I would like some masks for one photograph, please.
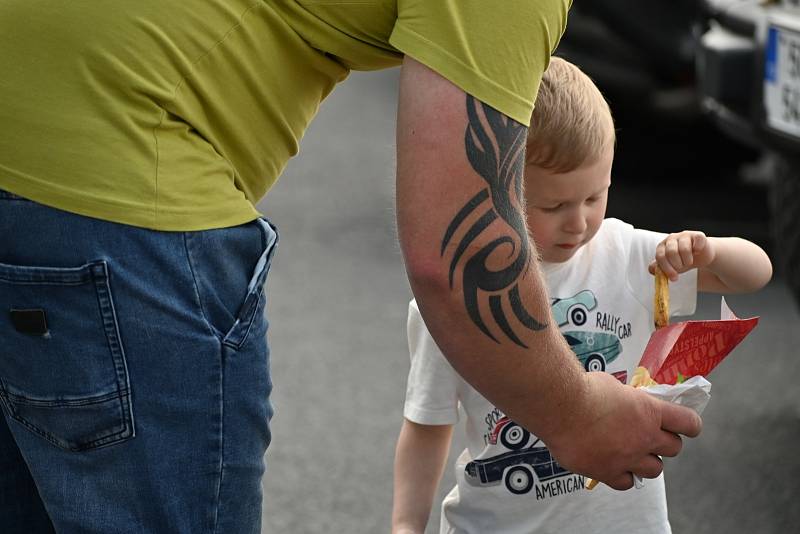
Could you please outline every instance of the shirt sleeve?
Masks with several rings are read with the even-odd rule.
[[[628,245],[628,259],[627,278],[630,288],[634,295],[652,315],[654,311],[653,299],[655,288],[655,277],[650,274],[648,269],[649,265],[655,258],[656,247],[668,234],[639,229],[625,223],[618,222],[622,230],[628,236],[625,240]],[[697,270],[693,269],[679,275],[678,281],[669,283],[670,301],[670,316],[683,316],[695,314],[697,295]]]
[[[458,406],[458,397],[459,377],[439,349],[425,325],[415,301],[411,300],[409,307],[407,330],[411,362],[411,366],[408,378],[404,411],[404,416],[410,421],[421,424],[436,425],[455,424],[459,421]]]
[[[504,0],[497,2],[482,0],[398,0],[398,17],[389,41],[392,46],[429,67],[468,93],[524,125],[529,124],[541,77],[566,27],[567,15],[572,0]]]

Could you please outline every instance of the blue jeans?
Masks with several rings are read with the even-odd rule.
[[[64,212],[0,191],[0,502],[0,531],[4,534],[171,533],[258,533],[261,522],[263,457],[271,437],[269,428],[271,384],[263,286],[278,239],[273,226],[261,219],[237,227],[195,232],[159,232],[113,223]]]

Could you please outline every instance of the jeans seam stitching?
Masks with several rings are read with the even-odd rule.
[[[103,435],[92,440],[83,443],[72,445],[67,441],[36,425],[18,413],[4,396],[0,396],[8,410],[9,416],[30,431],[60,448],[72,452],[80,452],[95,449],[105,445],[109,445],[129,439],[134,435],[129,424],[125,421],[121,430]]]
[[[218,442],[219,450],[218,477],[214,499],[214,504],[212,526],[212,533],[217,534],[219,523],[219,512],[221,504],[221,497],[224,474],[225,434],[225,405],[224,401],[225,397],[225,345],[221,343],[219,355],[220,368],[219,413],[219,420],[220,434]]]
[[[268,272],[275,249],[277,245],[277,232],[274,239],[271,243],[266,230],[263,226],[259,224],[259,229],[261,234],[262,244],[265,256],[265,262],[258,276],[258,280],[255,286],[247,295],[233,326],[224,335],[222,339],[223,344],[237,351],[247,342],[251,330],[256,319],[256,315],[263,296],[263,284]],[[241,332],[241,334],[235,342],[232,338],[237,338],[232,334]],[[267,223],[270,229],[274,232],[274,229]]]
[[[261,301],[261,292],[257,290],[256,294],[255,301],[252,312],[249,312],[250,317],[249,319],[249,323],[240,343],[238,348],[240,348],[245,344],[248,339],[249,335],[254,323],[256,322],[256,317]]]
[[[29,397],[11,392],[6,389],[0,388],[0,395],[5,395],[16,404],[39,408],[65,408],[89,406],[101,404],[118,397],[129,395],[130,391],[126,388],[103,394],[71,400],[47,399],[38,399]]]
[[[135,434],[129,372],[127,366],[127,362],[119,328],[119,324],[114,305],[110,282],[110,274],[107,262],[103,261],[98,266],[100,274],[92,270],[92,278],[95,284],[95,290],[109,348],[109,352],[114,369],[118,393],[125,389],[125,395],[119,395],[118,400],[125,430]],[[102,291],[108,292],[104,295],[107,304],[103,304]],[[125,383],[120,383],[123,378]]]
[[[255,310],[251,310],[255,306],[257,309],[258,301],[258,295],[255,296],[256,304],[251,304],[251,294],[248,294],[245,301],[245,308],[244,313],[237,318],[234,324],[223,340],[223,344],[228,346],[237,351],[243,346],[246,341],[255,318]],[[233,337],[234,332],[241,333],[240,338],[234,342],[229,338]],[[244,331],[242,332],[243,327]]]
[[[183,235],[184,247],[187,259],[187,263],[192,277],[192,283],[197,301],[203,321],[211,334],[216,338],[222,342],[223,338],[210,322],[206,313],[200,293],[197,277],[193,263],[191,252],[189,248],[188,239],[189,237],[188,232],[184,232]]]

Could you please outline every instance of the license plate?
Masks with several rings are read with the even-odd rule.
[[[800,138],[800,32],[777,26],[772,24],[768,30],[765,57],[764,90],[764,101],[766,113],[767,125],[776,130]]]

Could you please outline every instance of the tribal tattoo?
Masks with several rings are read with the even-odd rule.
[[[487,299],[492,318],[501,331],[517,345],[527,348],[515,332],[507,314],[509,310],[522,327],[535,331],[544,329],[546,325],[530,315],[520,297],[519,284],[530,264],[531,254],[524,217],[519,207],[523,205],[523,177],[525,145],[527,128],[467,94],[468,125],[465,134],[466,153],[472,167],[486,182],[488,187],[483,189],[465,204],[448,226],[441,245],[441,256],[445,255],[447,247],[460,227],[477,211],[480,215],[463,234],[450,260],[449,282],[452,289],[456,269],[469,247],[481,233],[498,219],[508,227],[508,234],[495,239],[464,259],[462,279],[465,305],[470,318],[478,328],[495,342],[499,342],[486,325],[480,311],[479,303],[481,298]],[[512,247],[504,266],[498,270],[490,269],[487,264],[489,257],[500,247],[505,245]]]

